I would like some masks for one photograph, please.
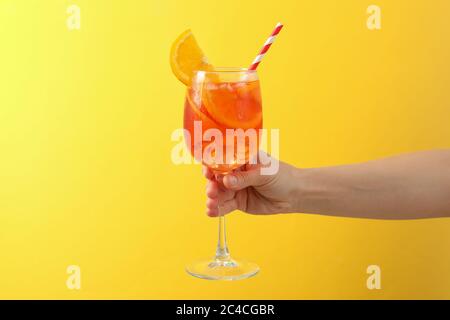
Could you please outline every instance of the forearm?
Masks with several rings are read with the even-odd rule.
[[[431,218],[450,216],[450,150],[420,152],[357,164],[331,167],[308,169],[300,169],[296,172],[298,184],[298,193],[295,206],[298,212],[323,214],[328,215],[379,219],[408,219]]]

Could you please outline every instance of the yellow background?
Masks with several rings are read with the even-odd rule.
[[[205,185],[198,165],[173,166],[170,156],[172,131],[182,126],[183,87],[171,73],[168,61],[170,44],[185,28],[191,28],[213,64],[224,66],[248,66],[276,22],[283,21],[285,27],[259,69],[263,92],[265,127],[281,129],[281,158],[302,167],[331,165],[361,161],[408,151],[450,146],[450,19],[450,2],[446,0],[346,1],[212,1],[0,0],[0,298],[423,298],[450,298],[450,220],[408,221],[375,221],[302,215],[257,217],[235,212],[228,220],[231,254],[257,262],[263,271],[252,279],[235,282],[214,282],[195,279],[184,273],[184,265],[194,259],[211,256],[216,244],[217,220],[205,217]],[[374,263],[382,268],[382,290],[366,289],[366,267]],[[66,286],[66,267],[72,264],[81,266],[82,289],[70,291]],[[368,31],[366,8],[373,3],[382,8],[382,30]],[[81,30],[68,31],[66,9],[71,3],[81,7]]]

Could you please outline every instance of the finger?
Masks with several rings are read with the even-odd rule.
[[[234,191],[225,189],[221,190],[218,186],[216,182],[208,182],[207,187],[206,193],[208,198],[208,200],[215,200],[220,204],[224,203],[234,198],[236,193]]]
[[[212,200],[210,199],[207,204],[206,214],[211,217],[217,217],[223,215],[225,215],[237,209],[237,203],[236,199],[232,199],[227,201],[221,205],[219,207],[217,200]]]
[[[217,196],[219,203],[223,203],[234,198],[236,193],[235,191],[227,189],[219,189]]]
[[[206,204],[207,208],[214,208],[219,206],[219,200],[217,199],[207,199]]]
[[[237,209],[238,207],[236,199],[234,199],[234,198],[230,200],[225,202],[218,207],[219,215],[224,215],[229,213]]]
[[[206,187],[206,194],[208,198],[216,198],[219,196],[219,192],[220,192],[218,183],[214,181],[210,180],[208,180]]]
[[[234,190],[240,190],[250,186],[260,186],[268,182],[271,176],[262,175],[258,167],[254,169],[247,171],[238,171],[231,173],[224,178],[224,186],[229,189]]]
[[[207,199],[206,204],[207,211],[210,210],[218,209],[219,205],[219,203],[218,199]]]
[[[202,166],[202,172],[206,179],[207,178],[209,180],[213,180],[215,179],[214,172],[213,174],[212,170],[205,166]]]
[[[219,200],[217,199],[207,199],[206,204],[206,212],[208,216],[213,217],[218,216],[219,214]]]
[[[223,178],[224,176],[220,174],[216,174],[214,175],[214,179],[217,183],[218,181],[219,186],[222,187],[223,187]]]
[[[209,217],[217,217],[219,215],[219,211],[217,207],[215,208],[207,208],[206,213]]]

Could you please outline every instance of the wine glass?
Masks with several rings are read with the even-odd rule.
[[[191,85],[187,90],[184,109],[184,117],[185,139],[189,149],[196,160],[200,161],[212,170],[216,176],[225,175],[255,159],[258,152],[260,133],[262,126],[262,107],[259,80],[256,70],[250,70],[242,68],[215,68],[211,71],[202,70],[195,72]],[[227,246],[226,235],[225,218],[222,214],[219,218],[219,230],[217,247],[215,255],[212,259],[197,261],[190,264],[186,267],[187,272],[193,276],[205,279],[218,280],[234,280],[247,278],[253,276],[259,271],[259,267],[254,263],[232,259]]]

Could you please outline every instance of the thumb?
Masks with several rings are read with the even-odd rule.
[[[240,190],[250,186],[259,186],[267,183],[270,176],[265,175],[261,175],[259,168],[248,171],[237,171],[229,174],[224,177],[223,182],[224,186],[229,189],[234,190]]]

